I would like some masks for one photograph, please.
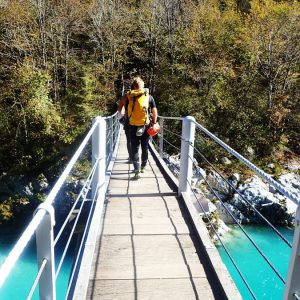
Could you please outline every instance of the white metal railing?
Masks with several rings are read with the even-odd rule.
[[[36,234],[38,265],[39,266],[37,275],[28,294],[27,300],[31,298],[37,285],[39,285],[39,293],[40,299],[56,299],[56,278],[63,260],[63,257],[59,263],[59,267],[55,269],[55,253],[54,249],[57,240],[60,236],[61,230],[54,240],[53,228],[55,224],[55,218],[53,204],[59,192],[74,166],[77,161],[90,140],[92,140],[92,170],[85,184],[76,201],[82,201],[82,206],[87,200],[92,202],[91,209],[88,215],[88,219],[92,218],[93,208],[99,196],[105,194],[105,172],[108,164],[111,158],[119,136],[119,124],[117,118],[117,113],[112,116],[103,118],[97,116],[93,121],[93,125],[46,199],[37,209],[32,220],[0,268],[0,288],[4,284],[6,279],[31,239]],[[193,160],[195,148],[194,146],[195,134],[197,129],[204,133],[217,143],[227,151],[241,161],[265,180],[298,205],[296,216],[296,224],[293,244],[288,273],[285,283],[284,299],[297,299],[300,295],[300,249],[299,245],[300,229],[300,208],[298,199],[281,185],[206,129],[201,125],[195,121],[194,117],[167,117],[159,116],[161,131],[159,137],[159,153],[163,158],[165,137],[164,131],[166,130],[164,125],[167,120],[177,121],[182,122],[182,130],[179,136],[181,140],[180,153],[179,194],[192,194],[191,183],[193,172]],[[87,198],[89,189],[91,194],[90,200]],[[69,284],[67,293],[69,293],[71,288]],[[79,259],[77,256],[75,266]],[[84,246],[81,242],[80,249]],[[71,280],[74,276],[73,270]],[[71,209],[75,209],[75,204]],[[70,212],[67,218],[71,216]]]
[[[92,127],[75,153],[43,203],[37,208],[31,221],[3,263],[0,267],[0,289],[4,284],[6,279],[12,270],[30,241],[35,235],[36,237],[38,272],[26,299],[31,299],[37,285],[39,285],[39,298],[56,300],[56,280],[67,249],[70,243],[68,242],[56,272],[55,269],[55,244],[61,233],[61,230],[56,240],[54,240],[55,213],[53,203],[58,195],[68,176],[89,142],[92,140],[92,170],[79,196],[76,201],[82,200],[82,207],[87,200],[87,192],[91,193],[92,202],[96,201],[100,194],[105,194],[105,174],[107,166],[111,158],[111,151],[108,152],[106,139],[109,145],[109,150],[113,150],[117,143],[119,135],[119,124],[116,113],[108,117],[96,117],[93,121]],[[78,214],[73,228],[71,232],[73,233],[79,216]],[[75,204],[71,209],[75,210]],[[63,227],[66,225],[67,221],[65,221]],[[71,216],[70,212],[67,218]]]
[[[165,142],[176,148],[176,146],[165,139],[165,122],[168,120],[174,120],[182,122],[180,154],[179,186],[178,191],[179,195],[183,194],[188,195],[192,195],[191,183],[193,172],[193,166],[194,150],[198,150],[194,148],[195,134],[196,129],[198,129],[217,143],[228,152],[242,162],[253,171],[257,174],[296,204],[298,205],[298,207],[295,218],[296,223],[291,256],[288,271],[287,279],[285,281],[277,270],[272,265],[265,256],[260,249],[257,249],[261,255],[265,258],[273,270],[285,284],[284,294],[283,299],[287,300],[300,299],[300,240],[300,203],[298,199],[283,186],[276,181],[263,171],[257,167],[248,160],[233,149],[201,125],[195,121],[194,117],[188,116],[183,118],[177,117],[169,117],[159,116],[160,127],[161,129],[158,139],[159,143],[158,147],[160,155],[163,159],[164,153],[164,144]],[[255,297],[251,290],[249,290],[253,297]],[[174,135],[174,132],[169,131],[170,134]],[[272,226],[267,220],[268,225]],[[247,283],[245,284],[249,287]]]

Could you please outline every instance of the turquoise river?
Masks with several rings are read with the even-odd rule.
[[[232,225],[230,233],[226,234],[222,239],[230,253],[233,257],[253,291],[257,299],[282,299],[283,289],[283,284],[281,281],[246,238],[238,227]],[[37,273],[36,260],[36,255],[33,242],[13,269],[13,273],[8,278],[4,285],[0,290],[0,300],[21,300],[26,298]],[[285,279],[291,250],[281,239],[266,227],[258,226],[245,226],[244,228],[282,275]],[[242,295],[243,299],[253,299],[251,295],[238,275],[223,248],[218,245],[218,249],[224,262],[228,269]],[[68,279],[70,275],[71,258],[67,257],[57,281],[57,300],[63,299],[66,291]],[[7,236],[1,234],[0,239],[0,264],[2,263],[12,247],[12,243]],[[293,231],[288,229],[280,228],[281,233],[292,243]],[[36,291],[32,299],[38,299]]]
[[[35,240],[33,240],[26,249],[13,269],[12,273],[7,278],[4,284],[0,290],[0,300],[25,300],[33,284],[38,271],[36,262],[37,260],[35,246]],[[62,265],[61,270],[58,276],[56,285],[57,291],[57,300],[63,299],[66,292],[72,264],[72,255],[67,255]],[[9,234],[5,234],[1,233],[0,240],[0,266],[12,248],[14,242]],[[35,300],[39,299],[37,289],[31,299]],[[59,258],[61,252],[60,248],[60,253],[56,253]]]
[[[238,226],[231,226],[231,232],[222,237],[222,241],[238,266],[241,272],[245,278],[257,299],[274,300],[282,299],[284,289],[284,285],[268,264],[262,257],[246,237]],[[243,226],[245,230],[279,272],[285,280],[287,272],[290,257],[291,249],[274,231],[267,227],[261,226]],[[224,263],[229,271],[241,294],[243,299],[253,299],[253,298],[221,245],[216,245]],[[294,231],[284,228],[277,228],[286,239],[292,243]]]

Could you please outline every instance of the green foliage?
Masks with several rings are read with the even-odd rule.
[[[45,10],[41,12],[41,8],[27,1],[10,1],[0,9],[0,53],[1,57],[0,78],[2,89],[0,96],[0,170],[20,173],[46,165],[63,154],[66,146],[75,142],[91,123],[93,116],[114,113],[120,92],[119,85],[125,85],[125,79],[137,73],[143,76],[158,105],[159,114],[177,116],[193,115],[199,122],[237,150],[242,152],[250,145],[261,158],[279,150],[278,143],[299,152],[299,103],[299,3],[295,2],[265,0],[239,1],[229,0],[221,2],[217,0],[202,2],[189,0],[181,2],[171,1],[167,3],[154,0],[143,1],[143,5],[138,1],[88,1],[70,0],[60,3],[49,1],[43,2]],[[196,140],[196,144],[212,158],[217,150],[215,146]]]
[[[10,205],[5,202],[0,204],[0,225],[4,224],[11,220],[11,219],[13,216],[12,209],[11,205]]]
[[[13,197],[9,197],[9,199],[4,201],[0,204],[0,225],[4,225],[10,223],[15,217],[25,213],[26,210],[24,208],[28,206],[29,202],[30,203],[28,199],[23,197],[20,197],[17,195]]]

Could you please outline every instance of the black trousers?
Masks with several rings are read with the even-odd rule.
[[[142,136],[136,136],[136,133],[138,126],[134,126],[130,125],[130,135],[132,159],[135,171],[139,170],[140,166],[139,151],[140,145],[141,147],[141,167],[145,167],[147,163],[148,157],[148,146],[150,137],[147,132],[148,126],[146,126],[145,131]]]
[[[125,136],[126,134],[127,149],[129,157],[129,160],[132,161],[133,161],[132,154],[131,146],[130,131],[130,126],[129,124],[125,124],[124,126]]]

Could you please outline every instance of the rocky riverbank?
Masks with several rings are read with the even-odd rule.
[[[212,215],[214,220],[217,220],[220,234],[226,230],[225,224],[233,224],[237,222],[243,224],[266,224],[261,216],[265,217],[273,224],[277,226],[286,226],[291,227],[293,226],[295,214],[297,207],[295,203],[283,195],[272,186],[265,182],[259,177],[255,175],[250,176],[245,180],[241,180],[241,175],[237,173],[233,173],[228,176],[222,176],[214,170],[206,170],[198,166],[198,162],[194,160],[194,174],[192,180],[192,185],[195,193],[207,199],[210,203],[207,207],[206,213]],[[276,180],[296,197],[300,200],[300,177],[297,173],[300,169],[300,163],[294,162],[287,163],[285,171]],[[170,168],[177,177],[179,175],[180,163],[179,155],[175,156],[166,156],[165,160]],[[222,163],[228,164],[228,160],[223,159]]]
[[[44,201],[58,177],[52,171],[50,175],[47,173],[47,177],[42,173],[37,176],[32,176],[32,177],[23,175],[15,176],[10,176],[6,174],[2,174],[0,177],[0,223],[1,229],[10,228],[12,224],[17,227],[22,226],[25,222],[30,220],[34,211],[38,205]],[[73,171],[62,187],[53,204],[54,206],[59,203],[60,207],[59,212],[62,216],[69,211],[70,206],[72,206],[84,183],[85,171],[83,164]]]

